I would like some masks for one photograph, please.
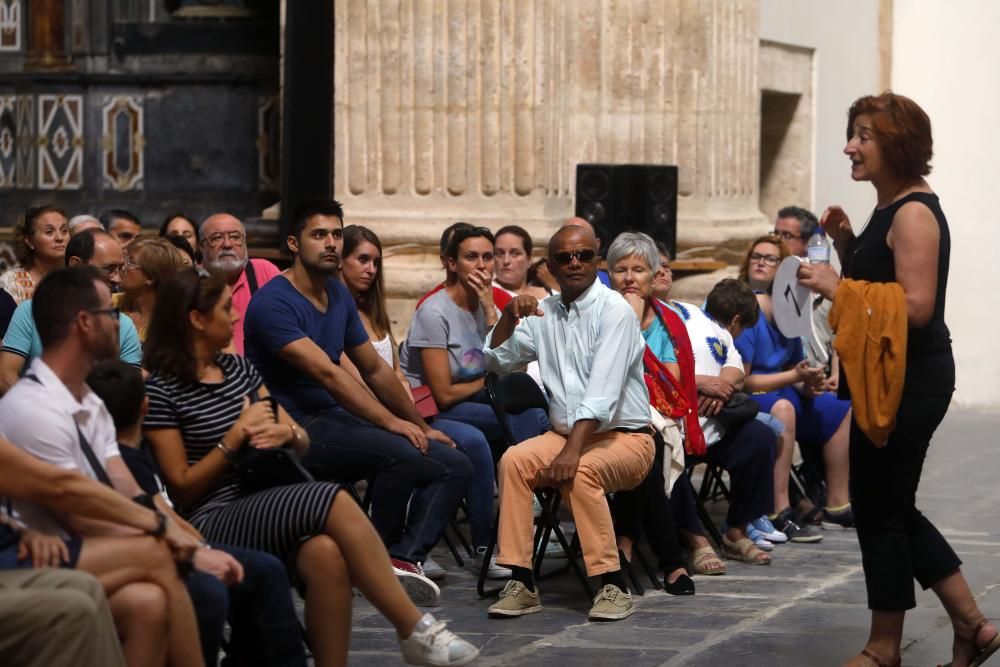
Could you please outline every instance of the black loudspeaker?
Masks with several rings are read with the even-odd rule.
[[[623,231],[637,231],[646,233],[667,246],[672,256],[676,256],[676,231],[678,167],[663,165],[635,165],[579,164],[577,168],[575,214],[590,221],[594,225],[602,239],[602,251]]]

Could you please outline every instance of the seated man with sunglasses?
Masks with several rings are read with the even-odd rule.
[[[500,510],[497,563],[512,570],[512,577],[488,612],[491,617],[513,617],[540,611],[541,607],[532,574],[532,489],[545,486],[558,486],[575,519],[588,575],[602,577],[602,587],[588,616],[592,620],[621,620],[635,611],[622,573],[606,493],[635,488],[650,470],[654,455],[648,393],[643,377],[644,342],[636,315],[624,298],[597,281],[598,262],[596,237],[587,229],[566,225],[549,242],[549,270],[559,283],[561,293],[539,301],[529,295],[515,296],[488,337],[484,349],[487,367],[504,373],[536,359],[550,404],[551,431],[508,449],[499,465]]]
[[[6,393],[36,357],[41,355],[42,345],[32,313],[32,300],[25,300],[16,309],[3,340],[3,347],[0,353],[0,396]],[[119,288],[124,270],[124,255],[121,245],[111,234],[103,229],[87,229],[73,236],[67,245],[65,255],[66,266],[90,265],[96,267],[111,290],[115,292]],[[126,315],[119,313],[119,358],[127,363],[138,368],[141,364],[142,348],[134,322]]]

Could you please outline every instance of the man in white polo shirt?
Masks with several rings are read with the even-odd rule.
[[[39,285],[34,296],[32,309],[43,350],[20,381],[0,400],[0,434],[35,457],[62,469],[78,471],[158,510],[166,522],[177,522],[200,540],[201,536],[175,514],[160,497],[145,497],[119,455],[113,420],[101,400],[87,387],[85,380],[96,360],[115,356],[118,351],[118,313],[111,305],[111,292],[100,271],[89,265],[52,271]],[[69,552],[68,564],[99,576],[136,561],[132,538],[110,536],[133,535],[105,523],[53,511],[32,501],[16,500],[13,506],[22,521],[36,531],[65,539]],[[184,583],[175,577],[161,582],[168,599],[169,618],[168,653],[176,664],[199,664],[202,660],[197,643],[190,640],[198,635]],[[231,555],[202,547],[196,551],[192,562],[197,569],[214,574],[225,582],[238,581],[243,571]],[[108,539],[90,539],[82,542],[70,534],[107,535]],[[137,567],[134,575],[145,576]]]

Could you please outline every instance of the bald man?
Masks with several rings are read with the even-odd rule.
[[[597,282],[597,242],[592,232],[581,226],[564,226],[552,237],[549,247],[549,270],[559,283],[560,292],[539,302],[529,294],[513,297],[485,342],[484,355],[488,369],[504,374],[536,360],[549,402],[552,431],[509,448],[499,463],[500,512],[497,562],[512,569],[512,578],[488,612],[491,617],[513,617],[540,611],[541,605],[532,574],[533,489],[543,486],[558,486],[575,519],[588,575],[602,577],[602,587],[590,612],[590,620],[614,621],[633,614],[633,603],[622,573],[606,493],[635,488],[651,469],[654,452],[648,393],[643,378],[644,342],[635,313],[621,295]]]
[[[588,230],[595,238],[598,250],[600,250],[602,240],[598,231],[594,224],[586,219],[581,217],[572,217],[566,221],[565,226],[570,227],[578,227]],[[597,278],[601,283],[610,288],[610,276],[604,268],[601,268],[601,259],[599,259]]]
[[[245,228],[240,220],[228,213],[217,213],[206,218],[200,225],[199,234],[203,267],[210,272],[223,275],[232,289],[233,309],[239,318],[233,325],[233,346],[238,354],[244,355],[244,317],[252,295],[260,287],[280,273],[278,267],[264,259],[248,259]]]

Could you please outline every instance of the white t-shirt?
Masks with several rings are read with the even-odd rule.
[[[684,321],[692,346],[695,362],[695,375],[719,376],[723,368],[732,367],[744,372],[742,359],[733,341],[731,334],[696,306],[688,303],[675,301],[668,304]],[[700,417],[699,420],[704,433],[706,444],[713,444],[719,441],[724,434],[724,428],[713,418]]]
[[[59,378],[39,357],[32,362],[26,375],[14,385],[0,401],[0,434],[26,452],[45,462],[66,470],[74,470],[95,480],[97,476],[91,467],[81,447],[77,427],[86,439],[98,460],[106,467],[107,460],[113,457],[120,457],[113,420],[101,399],[88,388],[81,402],[77,401]],[[23,522],[33,529],[65,538],[69,537],[57,515],[43,506],[25,501],[14,501],[13,505],[16,513]],[[34,376],[38,381],[26,377]]]

